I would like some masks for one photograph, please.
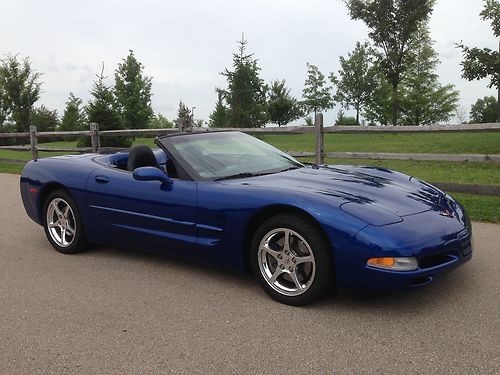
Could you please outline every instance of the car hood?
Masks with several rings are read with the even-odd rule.
[[[372,167],[342,166],[324,166],[320,167],[307,167],[285,172],[253,178],[238,180],[246,185],[263,186],[290,190],[327,199],[329,204],[333,204],[350,214],[374,225],[383,225],[400,221],[406,216],[440,208],[443,193],[429,184],[401,173],[387,169]]]

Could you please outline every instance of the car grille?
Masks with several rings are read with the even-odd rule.
[[[438,253],[426,255],[419,257],[419,265],[422,269],[435,267],[452,261],[457,259],[461,257],[468,257],[472,252],[472,247],[470,238],[467,229],[458,234],[457,240],[452,243],[448,245]]]
[[[454,252],[445,252],[447,253],[442,253],[425,256],[420,257],[419,262],[419,266],[423,269],[430,268],[441,265],[447,263],[456,259],[456,253]]]

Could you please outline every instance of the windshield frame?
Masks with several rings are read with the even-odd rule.
[[[221,133],[230,134],[244,134],[251,137],[251,136],[245,133],[237,131],[207,131],[201,132],[195,132],[185,133],[183,132],[173,133],[157,137],[154,142],[169,155],[182,167],[192,180],[199,181],[210,181],[225,180],[224,176],[214,177],[207,177],[201,176],[183,156],[176,147],[175,138],[180,137],[195,137],[199,135],[209,136],[212,134],[216,134],[220,135]],[[297,166],[297,169],[304,167],[304,165],[291,156],[285,153],[271,145],[263,141],[260,141],[267,145],[274,148],[285,155],[293,164]],[[253,176],[243,176],[240,178],[249,178],[264,175],[272,174],[281,172],[283,170],[277,170],[269,169],[256,174]],[[242,170],[242,173],[247,172]]]

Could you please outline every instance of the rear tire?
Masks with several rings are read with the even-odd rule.
[[[265,221],[256,231],[252,241],[250,259],[252,271],[266,293],[276,300],[285,304],[298,306],[310,303],[320,298],[332,287],[333,273],[333,255],[330,243],[325,237],[323,233],[312,220],[296,215],[288,214],[281,214]]]
[[[85,249],[87,244],[82,221],[78,208],[76,204],[70,195],[66,190],[57,190],[50,193],[45,201],[43,213],[43,224],[46,236],[53,247],[58,251],[64,254],[73,254],[81,251]]]

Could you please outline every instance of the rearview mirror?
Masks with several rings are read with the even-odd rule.
[[[172,185],[173,181],[168,175],[167,173],[155,167],[147,166],[145,167],[141,167],[137,168],[133,171],[133,175],[134,179],[141,181],[160,181],[167,186]]]

